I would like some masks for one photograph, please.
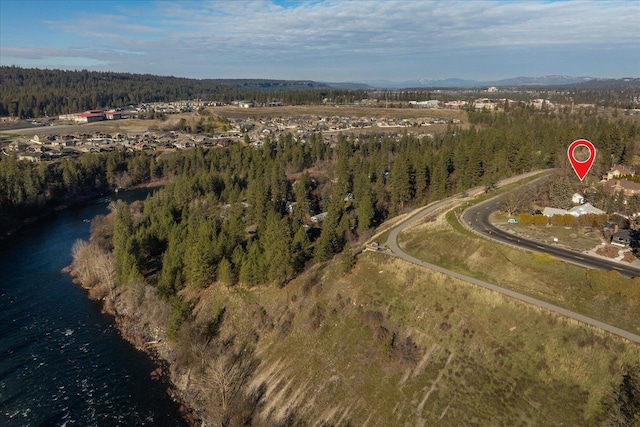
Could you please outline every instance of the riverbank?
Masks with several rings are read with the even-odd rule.
[[[154,289],[145,285],[137,285],[133,288],[123,288],[105,289],[101,283],[89,287],[84,283],[80,273],[74,268],[73,264],[62,270],[70,275],[75,283],[87,291],[87,297],[94,301],[99,302],[102,312],[111,316],[113,322],[121,337],[138,350],[145,353],[154,363],[157,367],[148,374],[154,380],[159,381],[166,387],[166,391],[173,401],[178,404],[184,421],[190,426],[200,426],[202,421],[185,397],[177,384],[184,381],[183,374],[176,368],[176,354],[169,342],[164,325],[151,323],[158,322],[165,323],[162,319],[167,319],[171,308],[157,296]],[[155,315],[155,319],[149,318],[148,313]]]
[[[0,241],[13,236],[23,228],[45,219],[54,213],[104,197],[113,196],[125,191],[131,191],[141,189],[151,189],[163,187],[168,182],[167,178],[134,185],[127,188],[97,191],[82,195],[77,195],[72,198],[66,199],[52,205],[44,207],[37,215],[33,215],[16,222],[5,231],[0,233]]]
[[[161,382],[170,398],[178,404],[183,421],[189,426],[201,425],[201,420],[184,396],[183,391],[176,385],[184,380],[183,375],[176,367],[177,354],[170,344],[166,332],[172,308],[157,296],[154,288],[140,284],[128,287],[117,287],[115,281],[115,267],[112,255],[87,242],[77,241],[72,248],[73,262],[62,270],[63,273],[69,274],[73,282],[84,289],[88,298],[98,303],[102,313],[110,317],[120,336],[138,350],[146,354],[155,365],[154,369],[148,373],[152,380]],[[167,181],[155,181],[126,189],[130,191],[140,189],[153,189],[162,187]],[[85,267],[80,267],[83,258],[86,262]],[[119,193],[115,191],[109,194],[113,197]]]

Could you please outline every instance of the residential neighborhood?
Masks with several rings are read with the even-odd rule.
[[[11,137],[0,149],[2,154],[9,155],[15,154],[19,160],[38,162],[54,160],[87,152],[103,152],[122,148],[133,151],[150,150],[154,151],[187,149],[198,146],[223,148],[236,143],[248,144],[255,147],[261,147],[267,138],[276,139],[285,134],[291,134],[295,142],[304,143],[312,134],[321,132],[327,145],[335,142],[338,133],[355,131],[384,132],[399,135],[406,130],[418,133],[418,137],[433,136],[428,130],[431,125],[462,124],[459,119],[430,117],[406,118],[362,117],[336,114],[331,116],[313,115],[304,115],[238,118],[224,118],[225,126],[213,132],[189,132],[170,125],[141,132],[127,132],[91,131],[57,133],[55,126],[39,126],[39,132],[32,136],[22,135]],[[79,124],[106,121],[121,121],[149,111],[162,114],[189,113],[196,119],[202,118],[193,113],[194,109],[202,109],[216,105],[200,101],[182,101],[173,103],[144,104],[117,110],[90,110],[83,112],[60,115],[56,121],[51,121],[51,125],[68,123]],[[238,103],[237,108],[249,108]]]

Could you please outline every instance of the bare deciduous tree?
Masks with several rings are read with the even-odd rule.
[[[208,364],[204,376],[205,380],[211,384],[218,392],[220,396],[220,402],[223,414],[227,412],[231,400],[236,396],[242,385],[242,372],[240,359],[236,357],[227,357],[221,356],[211,360]]]
[[[510,216],[516,213],[528,210],[531,200],[531,196],[526,188],[520,188],[508,192],[501,197],[499,204],[499,208]]]
[[[112,253],[102,249],[97,245],[91,244],[79,238],[74,244],[72,248],[72,254],[73,258],[72,267],[73,272],[76,278],[87,288],[100,287],[113,298],[113,293],[116,286],[115,261]]]

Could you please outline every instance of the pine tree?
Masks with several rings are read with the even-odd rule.
[[[343,249],[340,261],[341,261],[341,265],[343,273],[348,273],[355,264],[356,262],[356,258],[351,246],[348,242],[346,242]]]
[[[218,280],[227,286],[235,284],[235,276],[232,267],[231,263],[225,256],[218,265]]]
[[[294,268],[296,272],[301,271],[305,263],[309,257],[309,252],[310,242],[308,237],[307,232],[304,226],[300,225],[297,230],[294,236],[292,244],[292,253],[294,261]]]
[[[396,158],[390,173],[391,177],[391,193],[392,203],[401,210],[415,197],[415,176],[411,164],[407,155],[403,154],[399,154]]]
[[[123,285],[127,285],[136,275],[136,246],[133,235],[133,222],[129,206],[125,203],[117,203],[116,208],[114,222],[114,232],[113,239],[116,264],[116,271],[118,284]]]
[[[294,270],[294,259],[293,254],[291,230],[286,218],[280,218],[278,214],[270,211],[266,224],[265,230],[260,232],[260,242],[264,250],[263,264],[266,275],[266,281],[280,285],[292,277]]]

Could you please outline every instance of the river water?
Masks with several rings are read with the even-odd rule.
[[[168,396],[164,385],[149,375],[156,368],[146,355],[138,351],[120,337],[110,317],[102,314],[98,303],[89,300],[82,288],[72,283],[69,275],[60,271],[71,262],[71,247],[77,238],[89,238],[90,218],[107,212],[108,199],[101,199],[82,206],[57,212],[0,242],[0,426],[172,426],[183,425],[177,406]],[[129,200],[146,197],[146,190],[117,196]]]

